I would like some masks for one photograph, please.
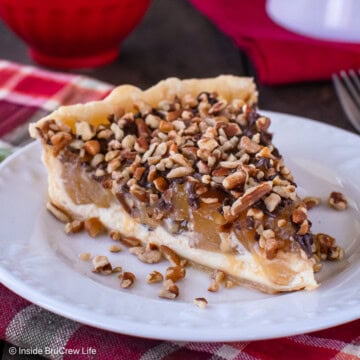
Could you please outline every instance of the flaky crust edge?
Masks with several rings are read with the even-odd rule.
[[[258,96],[253,78],[247,77],[239,77],[231,75],[221,75],[215,78],[193,79],[189,79],[181,80],[174,77],[161,81],[148,89],[143,91],[139,88],[131,85],[122,85],[117,87],[103,100],[67,106],[62,106],[53,112],[41,119],[36,123],[32,123],[29,127],[30,135],[34,138],[38,138],[38,134],[36,128],[49,119],[53,119],[60,122],[65,119],[73,119],[77,121],[88,121],[94,118],[105,118],[110,114],[116,114],[119,109],[123,109],[126,111],[133,111],[133,102],[140,101],[144,101],[148,103],[152,106],[156,106],[161,100],[173,100],[175,95],[181,97],[188,93],[195,97],[201,92],[217,92],[229,101],[235,98],[243,99],[249,105],[257,104]]]

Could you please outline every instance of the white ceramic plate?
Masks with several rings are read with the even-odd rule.
[[[342,42],[360,43],[360,23],[358,17],[360,10],[360,2],[357,0],[300,0],[293,1],[283,0],[267,0],[266,10],[271,19],[275,22],[289,30],[306,36],[326,40]]]
[[[83,234],[67,237],[63,231],[63,226],[45,211],[47,193],[46,174],[40,159],[40,144],[33,144],[19,151],[0,166],[0,280],[8,287],[25,298],[51,311],[92,326],[127,334],[153,338],[181,341],[229,341],[261,339],[292,335],[325,328],[355,319],[360,316],[360,186],[360,137],[342,130],[312,121],[285,114],[269,113],[273,120],[272,130],[276,133],[275,141],[298,182],[300,195],[317,195],[325,199],[331,190],[340,190],[349,198],[350,208],[342,213],[323,206],[310,212],[315,233],[321,231],[334,235],[345,250],[345,259],[340,262],[328,263],[317,277],[322,284],[317,290],[309,292],[305,291],[280,295],[266,295],[253,290],[239,288],[225,289],[212,295],[207,290],[209,283],[208,275],[190,268],[187,277],[180,285],[181,294],[175,302],[157,298],[160,284],[147,285],[145,281],[146,274],[154,269],[164,270],[167,263],[152,265],[143,264],[125,250],[121,253],[111,255],[107,250],[112,241],[106,237],[92,239]],[[91,263],[79,260],[78,254],[89,251],[94,255],[107,254],[113,264],[135,273],[138,279],[131,290],[121,290],[117,276],[103,277],[91,272]],[[196,297],[206,297],[210,303],[207,309],[200,309],[191,302]]]

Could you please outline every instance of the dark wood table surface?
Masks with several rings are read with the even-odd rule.
[[[114,84],[130,83],[145,88],[152,85],[162,79],[171,76],[176,76],[182,78],[215,76],[221,74],[228,74],[256,76],[253,66],[244,53],[239,50],[228,37],[221,33],[217,28],[185,1],[177,0],[153,0],[152,4],[143,21],[121,46],[120,55],[114,63],[100,68],[73,72],[84,74]],[[349,130],[354,131],[346,119],[338,101],[332,85],[330,81],[275,86],[266,86],[258,84],[260,95],[259,108],[287,113],[311,118]],[[20,40],[0,22],[0,58],[26,64],[34,64],[28,56],[25,44]],[[3,351],[2,359],[14,359],[14,355],[10,358],[7,351]],[[7,344],[1,343],[0,348],[6,349]]]

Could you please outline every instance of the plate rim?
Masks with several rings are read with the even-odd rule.
[[[22,283],[0,265],[0,281],[8,288],[18,295],[47,310],[54,313],[77,322],[105,330],[135,336],[160,340],[175,341],[195,341],[208,342],[231,341],[246,341],[271,339],[316,331],[348,322],[359,318],[356,313],[348,311],[340,319],[335,316],[330,316],[330,320],[320,326],[314,326],[310,328],[306,323],[302,323],[294,329],[288,327],[285,329],[279,329],[273,333],[268,332],[266,327],[260,330],[260,336],[255,334],[242,334],[241,338],[237,337],[236,333],[231,335],[232,330],[226,329],[221,329],[222,335],[215,337],[194,339],[193,334],[186,336],[187,329],[182,329],[182,335],[167,331],[166,327],[158,334],[158,325],[146,324],[142,324],[144,328],[139,333],[138,325],[125,329],[124,326],[129,325],[127,320],[124,321],[123,329],[99,322],[91,320],[87,315],[92,312],[81,309],[81,316],[73,310],[80,310],[73,304],[64,304],[64,302],[52,297],[50,302],[48,295],[36,292],[27,284]],[[296,119],[310,123],[314,126],[329,128],[342,133],[346,136],[350,136],[360,142],[360,136],[349,131],[315,120],[295,115],[263,110],[259,110],[259,112],[272,118],[279,116],[284,116],[289,117],[292,121]],[[38,142],[33,142],[28,145],[18,150],[3,161],[0,165],[0,172],[13,159],[19,156],[23,153],[29,151],[34,147],[39,146]]]

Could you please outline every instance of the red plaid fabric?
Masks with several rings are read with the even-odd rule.
[[[73,359],[75,354],[77,359],[127,359],[157,360],[162,359],[171,360],[194,359],[230,360],[245,359],[249,360],[292,359],[322,360],[327,359],[352,360],[360,359],[360,319],[344,325],[313,333],[272,340],[248,342],[220,343],[167,342],[133,337],[109,332],[82,325],[78,323],[49,312],[33,304],[13,293],[4,286],[0,284],[0,338],[26,349],[41,349],[47,357],[57,359]],[[61,104],[67,104],[92,100],[104,97],[112,87],[106,84],[80,76],[59,74],[40,70],[30,67],[22,66],[0,60],[0,134],[16,143],[25,139],[25,127],[29,121],[34,121]],[[51,354],[46,352],[52,348]]]
[[[46,114],[52,111],[61,105],[68,105],[81,102],[85,102],[102,98],[111,91],[112,86],[83,76],[56,73],[38,69],[30,66],[23,66],[5,61],[0,61],[0,112],[1,116],[0,127],[0,138],[11,143],[18,143],[28,138],[28,123],[40,118]]]

